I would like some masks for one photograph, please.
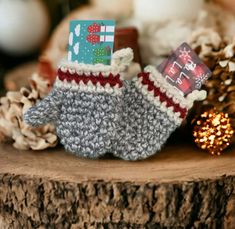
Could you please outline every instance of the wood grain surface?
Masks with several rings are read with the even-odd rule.
[[[13,148],[9,145],[0,145],[0,173],[10,173],[24,175],[31,175],[59,180],[74,182],[86,180],[97,180],[102,179],[106,181],[121,181],[156,182],[162,182],[187,181],[201,179],[213,179],[224,175],[229,176],[235,176],[235,149],[229,149],[221,156],[212,156],[205,152],[200,150],[191,144],[182,144],[178,145],[170,145],[165,147],[161,152],[146,160],[134,162],[125,161],[109,157],[104,159],[94,160],[80,158],[65,152],[62,147],[46,151],[19,151]]]
[[[235,150],[231,148],[219,157],[214,157],[200,150],[191,144],[178,144],[176,145],[168,145],[159,153],[145,161],[133,162],[124,161],[108,156],[99,160],[89,160],[76,157],[64,151],[62,147],[44,151],[19,151],[8,145],[0,145],[0,229],[29,228],[59,228],[88,229],[93,228],[136,229],[145,228],[149,229],[196,228],[235,229]]]

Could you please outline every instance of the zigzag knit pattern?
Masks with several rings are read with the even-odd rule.
[[[184,99],[175,88],[168,84],[158,71],[150,66],[145,69],[145,72],[141,73],[133,81],[125,83],[124,99],[122,116],[119,120],[117,135],[117,139],[113,148],[113,151],[115,155],[126,160],[137,160],[144,159],[160,151],[172,132],[180,125],[187,114],[188,110],[192,105],[192,101],[196,99],[202,99],[206,96],[204,92],[195,91],[191,94],[195,96],[190,95]]]
[[[112,149],[115,155],[126,160],[137,160],[144,159],[154,154],[160,150],[170,135],[181,123],[187,113],[187,109],[180,106],[180,104],[174,102],[172,98],[167,96],[165,92],[163,92],[161,88],[154,86],[154,82],[149,79],[150,72],[138,74],[138,78],[130,82],[126,82],[124,96],[124,105],[122,114],[122,118],[119,119],[120,122],[118,126],[116,146]]]
[[[58,77],[50,94],[43,100],[30,109],[23,115],[26,122],[34,126],[42,125],[49,122],[55,122],[57,133],[66,150],[76,155],[91,158],[97,158],[107,153],[112,153],[116,156],[126,160],[137,160],[144,159],[154,154],[159,151],[173,131],[181,124],[182,120],[186,117],[188,109],[192,106],[194,100],[206,96],[201,92],[195,91],[186,98],[182,96],[170,85],[165,80],[156,69],[150,66],[145,69],[145,72],[141,73],[131,81],[123,81],[123,71],[131,60],[129,55],[133,55],[130,51],[126,50],[122,53],[117,53],[116,58],[112,66],[65,63],[58,69]]]
[[[71,69],[67,69],[63,67],[61,67],[58,71],[58,77],[54,85],[61,88],[65,88],[73,90],[77,90],[87,92],[93,92],[100,93],[105,92],[107,93],[116,95],[121,93],[121,89],[123,85],[122,81],[120,79],[120,74],[113,75],[115,74],[111,73],[108,74],[106,72],[105,75],[101,72],[97,73],[96,76],[93,72],[84,74],[86,73],[79,74],[75,71],[71,71]]]
[[[122,81],[120,80],[120,76],[118,73],[116,76],[111,73],[108,76],[104,77],[105,76],[101,73],[100,72],[98,76],[93,75],[92,73],[89,75],[85,75],[84,72],[81,76],[77,73],[76,72],[72,73],[68,70],[67,71],[64,69],[59,68],[58,72],[58,76],[59,80],[64,81],[71,82],[73,81],[77,83],[78,85],[81,81],[85,84],[88,84],[89,82],[94,85],[98,85],[103,86],[109,85],[109,86],[113,87],[117,85],[120,87],[122,86]]]
[[[51,120],[55,120],[58,135],[66,150],[80,156],[92,158],[96,158],[110,151],[111,153],[112,143],[115,138],[116,128],[117,130],[116,124],[119,117],[122,101],[120,96],[122,92],[122,84],[119,73],[114,76],[111,72],[108,76],[104,76],[101,71],[96,77],[92,74],[88,75],[83,74],[79,75],[74,72],[69,72],[68,70],[59,68],[58,72],[58,76],[51,94],[47,97],[35,107],[29,109],[24,116],[26,122],[34,126],[48,122],[48,117],[53,116]],[[59,99],[60,103],[56,103]],[[58,110],[60,112],[54,112]]]

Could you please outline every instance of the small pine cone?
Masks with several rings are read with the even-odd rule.
[[[206,56],[211,55],[212,52],[219,49],[222,42],[220,35],[214,30],[210,28],[198,28],[192,33],[188,40],[188,42],[193,49],[197,52],[200,58],[204,59]]]
[[[194,111],[199,115],[204,111],[210,108],[215,108],[221,112],[228,113],[231,120],[233,129],[235,129],[235,43],[229,44],[225,46],[223,41],[218,50],[213,50],[205,56],[203,58],[204,62],[209,66],[212,72],[212,75],[207,81],[203,87],[203,89],[207,91],[207,98],[203,101],[197,104],[197,109]],[[232,141],[235,143],[235,136]]]
[[[23,121],[23,113],[27,110],[46,95],[48,94],[50,88],[50,84],[44,79],[40,77],[36,74],[31,77],[30,82],[29,89],[25,88],[21,88],[21,90],[16,92],[8,92],[5,97],[0,98],[0,141],[5,141],[9,140],[13,141],[13,146],[18,149],[25,150],[31,149],[36,150],[41,150],[45,149],[49,147],[54,147],[57,143],[57,138],[54,125],[48,124],[42,127],[38,128],[34,128],[30,126]]]

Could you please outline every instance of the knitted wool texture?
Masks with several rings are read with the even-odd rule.
[[[165,80],[153,67],[147,67],[143,73],[141,73],[131,81],[123,81],[123,72],[130,63],[133,57],[132,49],[124,49],[114,53],[111,66],[99,65],[89,65],[64,62],[58,71],[58,77],[50,94],[44,99],[31,108],[25,113],[24,118],[27,123],[35,126],[42,125],[49,122],[54,122],[60,139],[66,150],[80,156],[91,158],[97,158],[109,152],[125,160],[137,160],[146,158],[159,151],[169,136],[181,123],[195,99],[199,99],[205,96],[204,92],[195,91],[186,98],[182,96],[170,85]]]
[[[64,62],[58,70],[58,76],[51,92],[45,99],[39,102],[36,106],[29,109],[24,115],[24,120],[29,124],[35,126],[42,125],[48,122],[54,122],[61,142],[64,146],[66,150],[71,152],[77,155],[92,158],[96,158],[108,152],[113,152],[113,142],[115,139],[119,115],[121,112],[123,84],[121,78],[123,78],[123,72],[133,59],[133,53],[131,49],[124,49],[113,53],[112,62],[110,66],[100,64],[94,65],[79,64],[68,62]]]
[[[118,128],[114,150],[115,155],[126,160],[137,160],[144,159],[154,154],[159,151],[174,130],[180,126],[188,111],[192,106],[195,99],[204,99],[206,95],[206,91],[194,91],[185,98],[179,94],[177,90],[168,83],[154,67],[149,66],[145,68],[145,72],[139,74],[138,77],[129,82],[125,82],[125,87],[123,95],[123,101],[122,114],[119,120]]]

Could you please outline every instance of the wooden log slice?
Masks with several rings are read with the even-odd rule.
[[[213,157],[191,145],[182,144],[166,146],[160,153],[144,161],[130,162],[109,157],[98,160],[91,160],[79,158],[67,153],[61,148],[39,152],[14,150],[10,145],[0,145],[0,228],[24,228],[134,228],[235,228],[235,149],[227,150],[221,157]]]

